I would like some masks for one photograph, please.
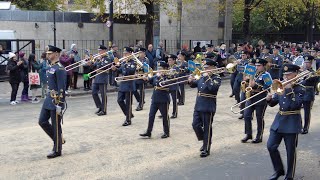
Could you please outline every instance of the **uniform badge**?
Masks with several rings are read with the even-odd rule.
[[[48,73],[53,74],[55,73],[56,69],[54,68],[50,68],[48,72]]]
[[[218,84],[219,82],[218,81],[214,79],[213,82],[214,84]],[[213,85],[212,83],[211,85]]]
[[[305,60],[308,60],[308,56],[307,57],[306,55]]]
[[[288,67],[286,66],[284,66],[284,71],[288,71]]]
[[[131,68],[134,68],[136,66],[132,65],[131,64]]]

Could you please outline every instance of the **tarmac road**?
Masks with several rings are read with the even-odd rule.
[[[221,86],[218,96],[218,109],[213,121],[213,142],[210,156],[204,159],[199,157],[201,144],[197,141],[191,125],[193,110],[196,94],[196,89],[186,89],[186,102],[184,106],[179,106],[178,119],[171,119],[171,137],[167,139],[161,139],[162,129],[162,119],[156,119],[151,139],[141,139],[138,134],[145,131],[147,126],[151,94],[152,90],[147,90],[146,97],[146,103],[143,111],[133,112],[135,116],[132,125],[128,127],[121,126],[125,118],[116,101],[118,93],[108,93],[108,115],[99,117],[94,114],[96,109],[90,95],[79,96],[68,98],[68,109],[64,117],[63,134],[67,141],[63,146],[63,157],[49,160],[45,157],[52,147],[52,142],[38,125],[38,117],[42,104],[20,104],[16,106],[10,106],[6,103],[0,103],[0,143],[0,179],[134,179],[212,179],[216,180],[227,179],[244,179],[248,180],[267,179],[273,172],[272,165],[266,147],[266,143],[269,133],[269,128],[277,111],[277,107],[267,109],[265,118],[266,122],[263,143],[257,144],[247,143],[243,145],[240,141],[244,135],[244,122],[231,112],[230,108],[235,102],[233,98],[229,98],[230,87],[227,79]],[[317,96],[312,113],[310,133],[299,137],[298,154],[296,174],[296,179],[314,180],[320,178],[320,125],[319,96]],[[280,147],[284,165],[286,162],[283,143]],[[133,110],[136,106],[136,101],[133,99]],[[255,120],[252,128],[256,129]]]

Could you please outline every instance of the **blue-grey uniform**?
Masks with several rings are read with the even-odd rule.
[[[135,81],[125,81],[119,83],[118,96],[118,97],[117,101],[126,118],[125,123],[124,121],[123,126],[126,126],[131,125],[132,111],[132,92],[136,90],[136,86]],[[136,71],[136,64],[134,60],[130,58],[130,60],[122,62],[121,66],[118,69],[118,73],[124,76],[134,75]],[[126,51],[130,53],[134,51],[130,48],[126,48],[128,49]]]
[[[147,133],[151,135],[155,118],[155,116],[158,110],[160,111],[163,121],[163,129],[164,133],[161,138],[166,138],[170,136],[170,120],[168,115],[168,111],[170,102],[169,89],[168,87],[163,88],[158,84],[163,81],[164,81],[168,78],[164,75],[158,76],[156,75],[150,78],[149,77],[149,81],[154,87],[154,91],[153,91],[149,115],[149,120],[148,124]]]
[[[178,86],[178,105],[184,105],[185,101],[185,83],[180,83]],[[189,74],[188,66],[188,62],[186,61],[182,61],[184,62],[180,62],[179,66],[180,72],[181,70],[180,76],[184,76],[188,74]],[[186,53],[182,51],[181,50],[180,54],[186,57]],[[181,81],[183,80],[187,80],[185,79],[180,79]]]
[[[257,126],[257,133],[256,138],[251,142],[254,143],[258,143],[262,142],[264,127],[264,116],[267,105],[267,104],[266,100],[260,102],[248,108],[251,104],[255,103],[260,100],[266,97],[268,92],[269,91],[265,91],[265,92],[252,98],[246,102],[245,107],[248,107],[247,108],[244,112],[245,128],[245,132],[246,136],[242,141],[242,142],[246,142],[247,140],[252,138],[252,124],[253,114],[254,110],[256,112]],[[264,72],[260,72],[256,73],[253,79],[255,82],[255,84],[252,88],[251,86],[252,90],[249,96],[253,96],[270,87],[272,80],[270,75],[268,72],[262,71]],[[268,62],[264,59],[257,59],[252,62],[256,64],[254,65],[261,65],[265,66]]]
[[[172,115],[171,118],[176,118],[178,115],[178,108],[177,104],[178,92],[178,86],[179,86],[178,84],[174,84],[174,85],[169,86],[169,91],[171,96],[173,107]],[[180,71],[179,67],[175,64],[173,66],[169,66],[170,70],[172,70],[173,74],[169,75],[168,74],[168,79],[176,78],[180,76],[178,74]]]
[[[62,147],[62,127],[61,129],[62,111],[65,107],[65,100],[66,80],[67,74],[65,69],[63,65],[57,60],[55,63],[50,65],[46,73],[47,74],[48,88],[48,93],[44,101],[41,111],[39,119],[39,124],[42,128],[53,141],[54,143],[53,149],[53,153],[47,156],[49,158],[53,158],[61,155]],[[47,53],[60,53],[62,49],[49,45],[49,49],[48,49]],[[51,124],[48,122],[51,117]],[[56,96],[56,99],[52,97],[52,95]]]
[[[298,139],[298,135],[301,131],[301,115],[300,113],[304,95],[304,88],[298,84],[293,86],[293,88],[285,89],[283,95],[274,94],[271,100],[268,101],[268,104],[272,107],[279,104],[279,111],[276,116],[271,126],[269,138],[267,143],[267,147],[271,158],[274,169],[276,173],[270,179],[274,178],[275,179],[284,174],[284,169],[283,165],[278,148],[283,138],[284,139],[287,153],[287,170],[286,179],[294,178],[295,169],[296,161],[296,150]],[[292,72],[298,72],[300,67],[296,65],[290,64],[284,64],[282,69],[284,74]]]
[[[136,85],[136,91],[133,92],[134,95],[136,99],[139,104],[135,111],[138,111],[143,110],[143,106],[145,102],[145,88],[146,84],[144,80],[143,79],[139,79],[135,81]],[[147,57],[143,57],[145,58],[139,58],[140,62],[144,63],[149,64],[149,61]],[[144,73],[143,71],[143,67],[140,67],[142,68],[138,70],[138,73]],[[143,48],[139,48],[139,52],[140,51],[144,50],[145,53],[145,49]]]
[[[245,96],[243,91],[241,94],[241,83],[243,80],[243,75],[245,67],[249,62],[249,59],[242,59],[240,63],[237,65],[237,69],[238,73],[235,79],[235,81],[233,87],[233,93],[237,102],[238,103],[243,100],[244,100]],[[240,107],[240,109],[244,108],[244,105],[246,104],[241,104]],[[242,54],[246,54],[246,52],[242,52]]]
[[[233,88],[233,84],[234,86],[235,79],[238,73],[238,72],[236,69],[231,75],[230,79],[230,83],[232,92],[232,95],[234,95]],[[234,56],[236,60],[242,59],[241,58],[241,54],[242,54],[240,50],[240,52],[238,51],[236,52],[235,52]]]
[[[103,69],[97,71],[97,73],[104,71],[106,72],[104,72],[98,75],[94,78],[92,90],[92,96],[94,100],[96,107],[99,108],[97,115],[102,116],[100,115],[105,115],[107,112],[107,97],[106,93],[107,91],[108,77],[109,71],[106,71],[104,70],[111,67],[110,66]],[[109,57],[105,56],[98,60],[93,64],[93,67],[96,69],[100,68],[108,64],[112,63],[113,59],[113,57],[111,56]],[[101,100],[98,93],[100,92],[101,96]],[[104,48],[102,47],[100,46],[100,48]]]
[[[195,104],[193,117],[193,121],[192,125],[198,140],[203,141],[203,145],[201,149],[201,153],[200,156],[203,157],[210,155],[210,151],[212,134],[212,123],[216,110],[216,98],[219,88],[221,84],[221,79],[219,75],[210,75],[210,72],[209,75],[205,76],[202,75],[199,80],[194,80],[190,82],[190,88],[197,88],[198,92],[197,93],[196,103]],[[213,60],[209,61],[206,60],[206,65],[212,66],[213,65],[218,65]]]
[[[315,100],[315,89],[319,80],[319,77],[317,76],[309,76],[311,77],[307,77],[302,83],[303,86],[305,87],[306,91],[304,95],[303,101],[304,115],[304,125],[303,129],[302,134],[307,134],[309,129],[311,116],[311,112],[314,100]],[[304,62],[308,62],[312,63],[312,62],[314,58],[313,56],[306,56]],[[315,72],[311,67],[310,69],[306,69],[309,71],[315,73]]]
[[[259,57],[259,58],[264,59],[270,56],[270,54],[268,53],[261,53]]]
[[[283,59],[282,56],[278,55],[272,55],[268,56],[272,59],[271,65],[272,64],[268,72],[269,72],[273,80],[274,79],[280,79],[282,75],[282,74],[280,75],[281,72],[280,71],[281,67],[283,63]]]

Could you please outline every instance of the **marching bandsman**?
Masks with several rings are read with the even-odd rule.
[[[173,85],[169,86],[169,92],[171,96],[173,107],[172,116],[169,118],[177,118],[178,112],[177,100],[178,94],[178,84]],[[169,79],[173,78],[177,78],[180,70],[178,66],[176,64],[176,60],[177,56],[170,54],[168,57],[168,62],[169,68],[172,72],[172,74],[168,76]]]
[[[266,97],[268,93],[267,90],[266,92],[256,96],[247,101],[245,106],[249,108],[247,108],[244,112],[245,128],[245,132],[246,136],[240,141],[243,143],[247,142],[250,139],[252,139],[252,126],[253,112],[256,111],[257,127],[257,133],[256,138],[251,142],[254,143],[258,143],[262,142],[264,127],[264,115],[267,105],[267,104],[266,100],[260,102],[250,107],[248,107],[250,105]],[[252,63],[254,63],[256,67],[256,73],[254,77],[254,78],[249,80],[249,87],[253,88],[250,91],[245,93],[250,93],[250,97],[270,87],[271,83],[272,83],[272,79],[270,75],[266,70],[266,64],[268,63],[265,59],[261,59],[259,58],[255,60],[252,60]]]
[[[134,91],[134,95],[139,104],[138,105],[136,109],[136,111],[140,111],[143,110],[143,106],[145,102],[145,81],[142,79],[140,79],[135,81],[136,85],[136,91]],[[146,50],[145,48],[140,48],[138,49],[139,55],[138,59],[143,63],[149,64],[149,61],[145,54]],[[137,71],[142,71],[143,73],[143,69],[142,66],[140,70]],[[139,89],[139,93],[138,91]]]
[[[314,100],[315,100],[315,89],[317,85],[319,78],[320,77],[314,76],[312,77],[306,77],[309,78],[305,80],[301,83],[305,86],[306,91],[304,95],[303,101],[304,117],[304,126],[302,130],[301,134],[307,134],[309,130],[311,116],[311,112]],[[310,56],[305,56],[304,59],[305,69],[311,72],[316,72],[312,69],[312,65],[314,58],[313,56],[309,55]]]
[[[118,97],[117,101],[126,118],[122,126],[128,126],[132,124],[131,118],[133,118],[132,109],[132,92],[136,90],[136,88],[135,81],[125,81],[120,83],[118,93]],[[117,69],[116,66],[112,66],[112,69],[119,71],[117,72],[123,76],[134,75],[136,71],[136,65],[135,61],[131,58],[122,61],[120,67]],[[133,51],[133,49],[129,47],[125,47],[123,51],[123,57],[127,57],[131,55]]]
[[[48,87],[48,94],[45,99],[42,107],[39,119],[39,124],[41,127],[53,141],[54,145],[51,153],[47,155],[47,158],[53,158],[61,156],[63,140],[62,135],[61,121],[62,121],[63,112],[62,112],[65,107],[65,101],[66,79],[67,75],[64,66],[60,64],[59,60],[61,49],[54,46],[49,45],[47,52],[47,57],[50,62],[50,67],[47,71]],[[51,119],[51,124],[49,123],[49,119]]]
[[[107,96],[106,94],[108,81],[109,77],[108,79],[109,70],[98,75],[94,78],[92,90],[92,96],[96,106],[99,110],[95,113],[99,116],[101,116],[106,115],[107,111]],[[99,59],[98,58],[92,66],[96,69],[100,68],[113,61],[113,57],[104,56]],[[107,47],[103,46],[105,45],[100,45],[98,49],[98,53],[101,55],[107,52]],[[96,72],[99,73],[105,69],[101,69]],[[98,93],[100,92],[101,96],[101,100]]]
[[[188,74],[189,73],[188,68],[188,64],[186,60],[186,52],[182,51],[180,51],[180,53],[178,55],[178,61],[177,63],[181,73],[179,74],[182,76],[184,76]],[[178,101],[179,99],[178,105],[184,105],[185,101],[185,83],[180,83],[178,87]],[[185,79],[180,79],[183,80]]]
[[[242,82],[244,77],[243,77],[245,65],[248,64],[249,61],[248,56],[248,52],[246,51],[242,51],[241,59],[237,61],[237,69],[238,73],[236,76],[235,81],[233,87],[233,93],[237,102],[238,103],[243,100],[244,100],[245,96],[243,91],[242,93],[241,90],[242,89],[243,89],[242,92],[244,89],[245,88],[241,88],[241,82]],[[238,119],[242,119],[244,118],[243,113],[243,111],[241,115]],[[244,105],[244,103],[240,105],[240,109],[244,108],[245,103]]]
[[[270,178],[270,180],[275,180],[284,175],[285,174],[283,165],[278,148],[283,138],[284,139],[286,148],[287,156],[287,167],[286,180],[293,180],[295,171],[296,163],[296,150],[298,139],[298,135],[301,131],[301,117],[300,110],[303,102],[304,92],[304,88],[298,84],[293,83],[289,83],[284,87],[284,91],[282,95],[276,94],[272,95],[271,93],[268,94],[267,99],[268,104],[272,107],[279,104],[279,111],[276,116],[271,126],[269,138],[267,143],[267,147],[270,155],[275,172]],[[290,64],[284,64],[282,70],[284,77],[285,81],[292,79],[297,76],[300,67],[296,65]]]
[[[286,45],[284,49],[283,58],[284,56],[284,62],[288,63],[291,62],[292,62],[292,56],[293,56],[290,51],[290,46],[288,45]]]
[[[190,76],[189,81],[190,87],[198,89],[196,101],[194,110],[193,121],[192,125],[198,140],[203,142],[203,146],[200,148],[201,154],[200,152],[200,157],[206,157],[210,155],[210,151],[212,135],[212,123],[214,115],[216,111],[216,98],[219,88],[221,84],[221,80],[220,76],[209,72],[202,74],[199,80],[197,80]],[[205,59],[206,63],[204,67],[206,71],[214,69],[217,63],[211,59]]]
[[[281,49],[281,47],[279,46],[275,46],[274,50],[273,48],[273,53],[274,54],[270,55],[270,58],[272,59],[271,66],[268,72],[269,72],[273,80],[274,79],[280,79],[280,78],[282,75],[282,73],[280,77],[280,68],[281,68],[283,63],[283,59],[281,55],[280,56],[279,52]]]
[[[166,80],[166,74],[163,72],[158,72],[157,74],[147,80],[154,86],[154,91],[153,91],[149,115],[149,119],[147,131],[145,133],[141,134],[140,135],[140,136],[145,137],[151,137],[151,135],[155,118],[155,116],[158,110],[159,110],[163,119],[163,126],[164,134],[160,137],[163,138],[168,138],[170,135],[170,120],[168,114],[169,105],[170,101],[169,92],[169,88],[164,88],[159,85],[159,83]],[[169,65],[164,61],[160,61],[162,62],[159,62],[158,70],[167,69]]]

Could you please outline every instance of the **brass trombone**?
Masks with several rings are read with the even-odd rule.
[[[286,81],[282,81],[275,79],[270,87],[252,96],[249,97],[251,98],[248,98],[236,104],[231,107],[231,111],[235,114],[237,114],[259,103],[265,100],[268,97],[265,97],[261,99],[254,103],[253,103],[238,111],[237,111],[232,110],[236,107],[240,106],[240,104],[245,103],[245,102],[250,100],[255,97],[268,91],[271,90],[271,93],[275,94],[276,93],[280,95],[284,93],[284,87],[289,84],[292,83],[299,83],[299,79],[300,81],[301,79],[311,75],[313,73],[307,70],[300,73],[294,78]],[[247,86],[246,91],[250,91],[253,89],[250,87],[248,87]]]
[[[191,76],[193,76],[196,80],[200,79],[201,75],[201,74],[205,73],[218,74],[225,72],[225,68],[223,67],[224,68],[219,68],[215,69],[200,71],[197,67],[195,70],[192,74],[187,75],[175,78],[160,82],[159,85],[162,87],[166,87],[178,84],[183,83],[188,81],[188,79],[179,81],[178,80],[190,77]],[[171,82],[173,81],[178,81],[176,82]]]
[[[120,82],[131,81],[136,80],[143,79],[148,76],[149,77],[151,78],[154,74],[159,72],[163,72],[167,74],[171,72],[168,72],[171,70],[160,70],[156,71],[150,70],[151,71],[147,73],[137,74],[125,76],[117,77],[115,79],[116,82]]]
[[[114,64],[118,64],[125,60],[127,60],[127,59],[132,57],[133,55],[134,57],[139,54],[139,52],[135,52],[137,53],[132,53],[131,55],[118,59],[119,58],[114,58],[114,61],[103,66],[87,74],[91,77],[89,78],[93,78],[98,75],[106,72],[110,70],[112,65]],[[94,73],[97,72],[95,75],[91,76],[90,75]],[[108,67],[110,68],[107,68]],[[108,69],[105,69],[106,68]]]
[[[112,51],[107,51],[107,52],[100,54],[90,55],[90,57],[84,59],[69,65],[65,67],[66,71],[69,71],[84,65],[90,61],[93,62],[95,62],[97,58],[105,56],[108,56],[108,54],[114,52]]]

